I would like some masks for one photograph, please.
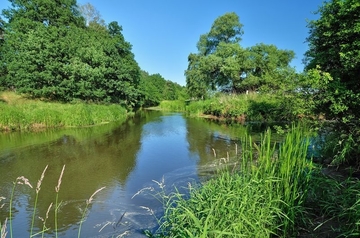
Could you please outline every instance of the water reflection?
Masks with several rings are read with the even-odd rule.
[[[248,132],[244,126],[221,125],[210,121],[186,118],[180,114],[164,114],[160,112],[149,112],[145,111],[120,125],[111,125],[89,128],[45,131],[37,133],[12,133],[0,135],[0,195],[7,198],[4,208],[0,210],[0,220],[4,221],[9,211],[9,200],[13,183],[18,176],[25,176],[30,180],[34,187],[46,165],[49,165],[39,195],[36,217],[45,218],[50,204],[55,202],[55,189],[63,164],[66,167],[59,194],[61,203],[58,218],[59,235],[63,237],[76,237],[80,220],[85,208],[85,201],[100,187],[106,186],[106,189],[97,194],[93,203],[89,205],[89,212],[82,228],[82,237],[109,237],[116,235],[125,234],[132,237],[141,236],[142,229],[155,229],[157,225],[155,217],[161,215],[161,205],[154,195],[160,192],[169,192],[175,186],[180,189],[184,189],[188,183],[197,181],[200,168],[221,157],[234,156],[237,139]],[[13,214],[14,237],[28,236],[31,225],[31,220],[36,190],[18,184],[14,195]],[[54,236],[54,207],[50,211],[46,226],[50,228],[47,232],[48,236]],[[35,233],[43,229],[43,222],[36,218],[34,227]],[[212,154],[215,150],[217,154],[217,158]]]

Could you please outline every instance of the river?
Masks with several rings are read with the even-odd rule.
[[[28,237],[32,226],[34,234],[46,227],[45,237],[54,237],[56,192],[55,191],[62,168],[65,167],[58,195],[57,224],[59,237],[77,237],[80,223],[84,214],[81,231],[81,237],[144,237],[143,230],[155,231],[163,211],[159,193],[168,194],[176,188],[186,193],[186,187],[202,181],[215,169],[221,158],[235,158],[239,139],[247,133],[257,134],[262,128],[247,127],[240,125],[231,126],[197,118],[188,118],[178,113],[165,113],[154,111],[143,111],[121,124],[114,123],[95,127],[49,130],[38,132],[16,132],[0,134],[0,196],[5,198],[0,203],[0,220],[2,224],[9,215],[9,205],[14,183],[18,177],[23,176],[28,179],[33,188],[23,184],[16,184],[12,200],[12,231],[14,237]],[[38,194],[37,206],[33,227],[32,223],[37,183],[46,165],[48,166]],[[86,202],[94,192],[102,187],[106,187],[96,194],[86,210]],[[10,225],[8,221],[7,226],[9,231]]]

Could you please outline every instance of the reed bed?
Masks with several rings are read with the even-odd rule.
[[[95,125],[114,121],[125,120],[128,111],[119,105],[104,105],[81,103],[68,104],[49,102],[38,100],[30,100],[16,94],[14,93],[4,92],[0,94],[0,131],[8,130],[33,130],[52,127],[74,127]]]
[[[274,236],[285,237],[292,237],[295,232],[295,227],[305,221],[304,203],[307,197],[309,180],[313,170],[312,162],[307,157],[308,141],[301,127],[293,127],[281,144],[272,144],[270,129],[265,133],[259,146],[253,142],[250,136],[246,136],[242,141],[241,157],[237,158],[236,167],[232,167],[219,171],[218,175],[205,183],[199,188],[190,187],[190,195],[188,199],[180,193],[175,193],[167,199],[164,217],[160,219],[160,229],[153,235],[160,237],[270,237]]]

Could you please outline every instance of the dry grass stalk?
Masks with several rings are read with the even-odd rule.
[[[21,176],[17,178],[16,181],[17,184],[23,184],[27,185],[31,188],[33,188],[33,187],[30,183],[28,179],[23,176]]]
[[[161,182],[155,181],[157,180],[151,180],[154,182],[157,184],[158,184],[158,185],[162,190],[166,185],[165,184],[164,177],[163,175]]]
[[[7,218],[6,218],[2,226],[0,221],[1,233],[1,238],[6,238],[7,234],[6,227],[7,229],[7,224],[6,226],[7,222]]]
[[[0,198],[0,202],[5,199],[7,198],[1,196]],[[3,205],[0,205],[0,209],[4,207],[5,204],[1,204]]]
[[[43,171],[41,177],[38,181],[36,189],[36,193],[40,193],[39,192],[41,188],[41,185],[44,178],[45,173],[48,167],[48,164]]]
[[[92,201],[94,196],[99,192],[107,187],[103,187],[99,189],[94,192],[88,200],[86,200],[86,203],[87,205],[91,204]]]
[[[154,191],[154,188],[152,187],[146,187],[142,189],[135,193],[131,198],[132,199],[136,196],[142,193],[143,191],[147,190]]]
[[[215,159],[216,157],[216,152],[214,148],[212,148]]]
[[[64,165],[61,172],[58,182],[57,187],[56,185],[55,190],[58,194],[62,180],[63,172],[64,174],[65,165]]]

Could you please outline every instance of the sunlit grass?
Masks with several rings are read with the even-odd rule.
[[[125,119],[128,111],[119,105],[102,105],[81,103],[71,104],[66,104],[51,102],[47,102],[39,100],[31,100],[11,92],[2,92],[0,95],[0,111],[2,112],[0,115],[0,130],[33,130],[52,127],[74,127],[96,125]]]
[[[185,101],[179,100],[176,100],[172,101],[161,101],[159,106],[157,107],[161,110],[166,111],[181,112],[185,111]]]

